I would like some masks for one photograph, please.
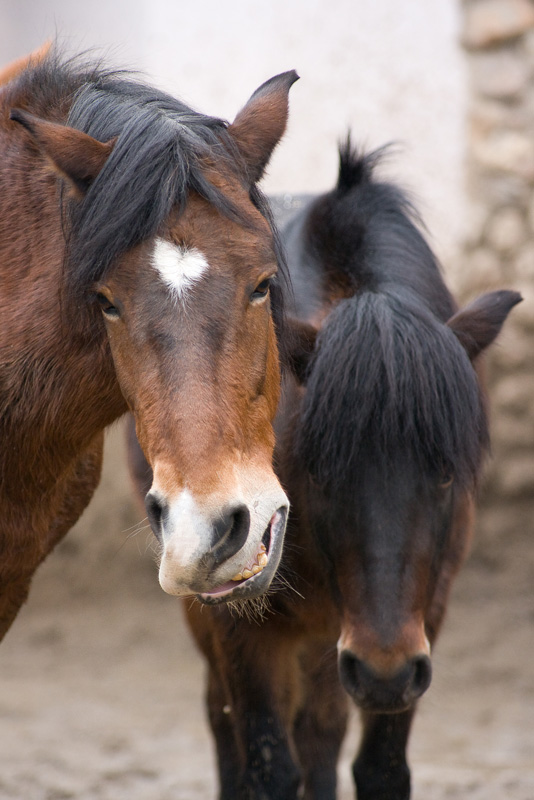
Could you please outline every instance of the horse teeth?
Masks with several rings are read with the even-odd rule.
[[[242,572],[236,574],[230,581],[236,582],[248,579],[262,571],[268,562],[265,545],[261,544],[261,551],[257,554],[255,563],[248,567],[245,567]]]
[[[266,551],[266,547],[262,542],[260,545],[260,550],[265,553]]]

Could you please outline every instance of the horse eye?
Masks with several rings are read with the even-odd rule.
[[[271,278],[266,278],[259,283],[254,290],[251,295],[251,300],[256,300],[264,298],[268,293],[271,281]]]
[[[119,317],[119,311],[103,293],[97,292],[96,297],[97,301],[100,307],[103,312],[107,317],[115,319]]]
[[[449,488],[452,484],[455,478],[451,475],[445,475],[442,480],[441,480],[439,485],[441,489],[445,489]]]

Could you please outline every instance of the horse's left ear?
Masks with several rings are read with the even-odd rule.
[[[500,290],[485,294],[480,297],[451,317],[446,323],[455,334],[465,349],[470,359],[473,360],[494,341],[499,333],[504,322],[512,308],[522,300],[521,294],[513,291]]]
[[[84,133],[73,128],[43,120],[21,109],[12,109],[10,113],[10,119],[22,125],[32,136],[58,173],[69,181],[79,193],[84,194],[103,167],[113,148],[115,140],[103,143]]]
[[[237,115],[234,121],[228,128],[247,166],[251,183],[258,181],[262,176],[274,149],[280,140],[286,128],[288,113],[288,99],[289,89],[300,77],[292,70],[273,77],[258,88],[241,111]]]

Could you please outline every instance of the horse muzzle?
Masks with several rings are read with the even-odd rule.
[[[152,528],[163,547],[159,573],[160,584],[167,593],[181,596],[194,594],[204,603],[215,604],[231,600],[252,598],[262,594],[268,589],[280,561],[288,512],[288,500],[278,484],[268,495],[252,502],[235,502],[231,505],[223,506],[213,503],[199,504],[187,490],[183,490],[172,503],[167,502],[162,494],[153,486],[146,499],[147,512]]]
[[[371,666],[358,658],[349,650],[344,649],[338,655],[338,669],[341,682],[345,690],[362,710],[378,713],[398,713],[410,709],[430,686],[432,674],[431,660],[427,654],[422,653],[409,658],[391,674],[383,674],[374,670]]]
[[[239,571],[228,581],[207,591],[201,591],[197,593],[197,598],[203,603],[213,605],[232,600],[246,600],[259,596],[266,592],[270,585],[278,567],[282,553],[284,537],[288,512],[288,506],[280,506],[272,516],[263,534],[259,548],[254,559],[249,558],[246,566],[240,567]]]

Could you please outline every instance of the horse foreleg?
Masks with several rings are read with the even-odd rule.
[[[206,696],[206,702],[210,726],[215,740],[219,781],[219,800],[234,800],[239,796],[240,776],[242,769],[242,763],[236,741],[234,729],[230,717],[230,711],[229,698],[226,693],[217,670],[210,666],[208,676],[208,684]]]
[[[304,800],[335,800],[337,784],[337,765],[340,749],[346,732],[348,712],[348,699],[339,682],[335,654],[335,649],[332,658],[325,659],[322,647],[313,667],[306,670],[306,692],[303,706],[295,720],[294,732],[295,742],[304,777]]]
[[[353,774],[357,790],[357,800],[410,800],[410,772],[406,758],[406,746],[415,709],[396,714],[378,714],[366,713],[362,714],[363,730],[361,746],[353,767]]]
[[[265,627],[258,627],[243,620],[226,620],[227,624],[217,630],[216,666],[227,703],[222,710],[232,728],[236,750],[230,750],[231,763],[235,763],[234,753],[238,754],[240,769],[238,775],[230,776],[229,764],[221,772],[221,780],[225,782],[220,796],[228,800],[296,800],[301,779],[300,772],[293,757],[290,739],[290,731],[296,703],[295,686],[297,665],[293,645],[276,636],[269,636]],[[220,736],[227,735],[227,723],[221,719],[220,710],[215,720]],[[228,757],[228,747],[224,744],[219,750],[219,757]],[[235,791],[236,777],[239,789]]]
[[[231,712],[244,755],[245,766],[241,776],[239,800],[296,800],[301,782],[301,775],[292,754],[286,726],[274,702],[270,701],[269,693],[261,684],[253,687],[250,683],[235,702]]]
[[[102,459],[103,434],[99,434],[91,445],[76,461],[67,475],[55,488],[54,492],[34,503],[32,513],[27,513],[22,505],[20,513],[15,512],[12,506],[6,504],[0,508],[0,516],[6,527],[6,531],[0,531],[0,639],[5,635],[28,596],[31,580],[37,568],[78,519],[87,505],[99,481]],[[10,525],[6,520],[12,520]]]

